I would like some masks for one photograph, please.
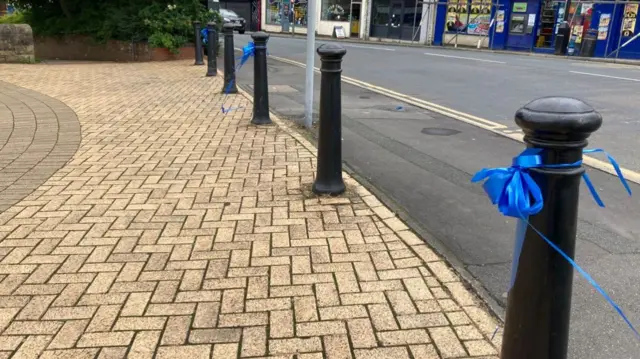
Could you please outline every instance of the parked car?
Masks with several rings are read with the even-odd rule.
[[[246,29],[246,20],[233,11],[228,9],[220,9],[220,14],[223,18],[224,23],[230,23],[234,25],[234,29],[240,34],[244,34]]]

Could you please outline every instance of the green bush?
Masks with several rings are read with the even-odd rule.
[[[10,15],[0,16],[0,24],[22,24],[27,23],[23,14],[19,12],[16,12]]]
[[[36,35],[57,36],[76,34],[88,35],[99,41],[113,40],[128,41],[148,41],[152,47],[164,47],[175,53],[186,43],[192,41],[194,36],[192,22],[197,20],[204,24],[213,20],[222,27],[222,19],[218,12],[209,12],[201,0],[13,0],[23,13],[23,20],[31,25]]]

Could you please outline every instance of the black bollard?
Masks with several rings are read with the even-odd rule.
[[[268,34],[260,31],[251,35],[254,42],[255,49],[254,62],[254,91],[253,116],[251,123],[258,125],[270,124],[272,123],[269,112],[268,83],[267,76],[267,61],[266,46],[269,36]]]
[[[203,58],[203,50],[201,36],[200,32],[201,30],[201,25],[199,21],[193,21],[195,40],[194,38],[195,44],[195,65],[204,65]]]
[[[208,44],[207,49],[207,61],[208,67],[206,76],[210,77],[217,75],[217,55],[216,51],[217,43],[216,24],[212,22],[207,24],[207,29],[208,33],[207,40]]]
[[[238,91],[236,85],[234,42],[234,25],[229,23],[223,25],[224,35],[224,82],[223,84],[222,93],[237,93]]]
[[[519,266],[514,284],[509,293],[501,359],[566,359],[568,342],[573,272],[572,265],[528,226],[519,260]],[[582,149],[586,146],[589,135],[601,126],[602,118],[592,107],[577,99],[557,97],[549,97],[533,101],[516,112],[515,121],[524,131],[524,139],[529,147],[543,149],[542,156],[543,163],[547,165],[576,163],[582,159]],[[541,188],[544,206],[541,212],[529,218],[529,223],[572,258],[575,252],[579,191],[582,175],[585,170],[581,167],[567,168],[551,168],[531,169],[530,174]]]
[[[320,111],[317,165],[317,175],[312,187],[313,192],[320,194],[339,195],[345,191],[345,185],[342,178],[341,127],[341,63],[346,51],[343,47],[333,44],[324,44],[316,49],[321,58],[321,70]]]

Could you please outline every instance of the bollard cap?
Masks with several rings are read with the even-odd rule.
[[[233,33],[235,27],[236,26],[231,23],[225,23],[223,26],[224,33],[225,32],[229,32]]]
[[[347,50],[343,47],[337,44],[327,43],[329,44],[323,44],[317,48],[317,52],[321,58],[327,58],[340,59],[346,54]]]
[[[262,42],[266,43],[269,37],[270,36],[266,33],[262,31],[258,31],[260,32],[256,32],[251,35],[252,39],[256,42]]]
[[[210,29],[215,29],[216,27],[216,23],[214,22],[210,22],[207,24],[207,28]]]
[[[194,25],[199,25],[200,23],[200,21],[196,20],[194,21],[193,22]]]
[[[579,99],[563,97],[544,97],[533,101],[516,111],[515,120],[518,126],[522,128],[525,134],[525,140],[529,142],[539,140],[553,142],[563,142],[584,141],[602,125],[602,116],[590,106]]]

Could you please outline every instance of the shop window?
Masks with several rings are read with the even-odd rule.
[[[308,1],[306,0],[295,1],[293,16],[294,16],[295,26],[302,27],[307,27]]]
[[[404,4],[403,21],[403,27],[413,27],[415,23],[416,29],[420,25],[422,13],[422,4],[418,4],[416,9],[416,1],[412,0],[406,0]]]
[[[525,14],[513,14],[511,18],[510,24],[509,33],[514,34],[524,34],[525,32],[527,15]]]
[[[330,21],[342,21],[346,22],[349,21],[350,15],[350,10],[351,0],[323,0],[321,10],[321,20]]]
[[[449,0],[447,4],[447,18],[445,31],[450,32],[484,36],[488,35],[491,16],[491,0]]]
[[[308,4],[306,0],[298,0],[293,3],[292,1],[293,11],[291,14],[289,20],[292,24],[295,20],[295,26],[306,27],[307,23]],[[282,20],[283,12],[283,3],[289,3],[282,0],[270,0],[267,6],[266,13],[266,23],[273,25],[280,25]]]
[[[390,5],[388,0],[373,0],[372,19],[372,25],[379,25],[384,26],[388,25],[390,17]]]
[[[266,14],[266,23],[268,24],[277,25],[281,24],[281,18],[282,14],[281,12],[282,4],[282,0],[270,0],[267,5]]]

